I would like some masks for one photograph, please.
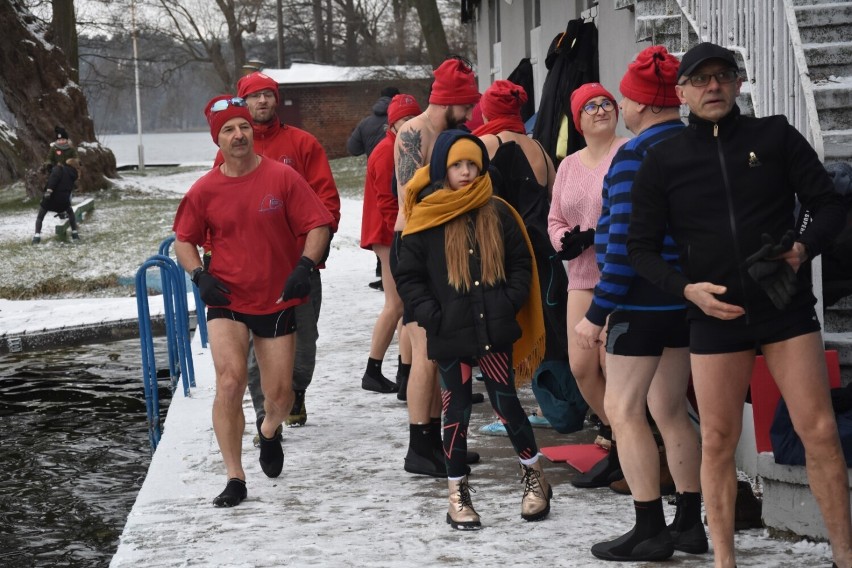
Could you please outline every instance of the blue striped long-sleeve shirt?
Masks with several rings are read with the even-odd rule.
[[[637,275],[629,261],[626,243],[632,206],[631,193],[634,178],[648,149],[658,142],[678,133],[685,125],[679,120],[671,120],[651,126],[626,143],[615,155],[603,183],[602,208],[595,235],[596,259],[601,272],[601,278],[594,290],[594,297],[585,317],[592,323],[603,326],[608,315],[615,310],[666,310],[683,309],[685,305],[682,300],[663,291]],[[678,252],[672,237],[667,233],[663,244],[662,257],[673,266],[678,267]]]

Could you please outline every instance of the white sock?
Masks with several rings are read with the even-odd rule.
[[[521,463],[526,466],[530,466],[538,462],[541,454],[537,453],[534,457],[531,458],[526,460],[519,458],[520,463]]]

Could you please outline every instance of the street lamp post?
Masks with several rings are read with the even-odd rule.
[[[144,148],[142,140],[142,130],[141,103],[139,79],[138,59],[137,38],[135,0],[132,0],[131,4],[132,26],[132,38],[134,67],[136,110],[137,128],[138,140],[137,144],[138,152],[138,171],[145,171],[144,152]]]

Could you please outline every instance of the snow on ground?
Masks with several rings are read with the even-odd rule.
[[[521,486],[517,463],[507,438],[479,435],[478,428],[494,419],[486,404],[474,405],[469,445],[483,455],[482,463],[472,466],[473,502],[484,523],[481,532],[455,532],[445,523],[446,481],[410,475],[402,470],[408,435],[406,407],[392,395],[380,395],[361,390],[359,382],[365,366],[373,321],[380,308],[382,295],[368,288],[375,264],[371,253],[358,248],[361,201],[343,199],[343,219],[323,278],[324,288],[317,370],[307,397],[308,421],[305,427],[285,430],[285,469],[280,478],[270,480],[261,473],[252,441],[253,427],[247,426],[243,441],[243,461],[248,475],[248,499],[234,509],[215,509],[210,502],[227,481],[212,429],[210,415],[214,381],[210,353],[195,340],[193,351],[197,385],[189,399],[177,394],[170,404],[164,434],[112,562],[112,567],[229,567],[317,566],[326,567],[541,566],[594,567],[608,564],[591,557],[590,545],[622,534],[633,526],[632,501],[607,489],[579,490],[568,483],[574,471],[564,464],[546,464],[546,474],[555,487],[550,517],[539,523],[526,523],[520,519]],[[810,567],[831,565],[828,545],[770,539],[766,530],[738,532],[739,566]],[[14,317],[17,311],[28,312],[29,325],[46,327],[79,322],[79,313],[104,310],[101,298],[89,304],[77,299],[78,315],[64,310],[60,300],[55,303],[3,302],[1,317]],[[589,440],[592,432],[564,436],[547,429],[536,429],[540,447]],[[676,553],[669,566],[712,566],[712,557]],[[393,345],[385,360],[385,374],[394,375],[396,351]],[[530,409],[535,403],[529,387],[521,390],[521,401]],[[249,398],[243,402],[249,426],[255,421]],[[667,517],[672,518],[675,509],[666,505]],[[135,307],[135,299],[123,299]]]

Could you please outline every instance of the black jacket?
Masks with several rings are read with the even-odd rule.
[[[61,212],[65,211],[71,205],[71,194],[78,176],[77,171],[74,167],[67,165],[55,165],[51,171],[46,186],[46,190],[53,190],[49,196],[45,195],[40,204],[46,211]]]
[[[531,277],[531,258],[525,240],[513,215],[502,202],[495,201],[502,227],[505,251],[504,259],[507,280],[495,286],[485,286],[480,281],[480,265],[477,251],[471,249],[470,273],[474,283],[470,292],[459,292],[449,285],[447,279],[447,264],[444,245],[445,226],[436,227],[403,237],[399,254],[399,264],[394,274],[400,296],[411,309],[418,324],[426,329],[428,358],[438,360],[467,357],[479,358],[496,351],[510,351],[514,342],[521,337],[521,329],[514,318],[528,297]],[[469,222],[474,222],[477,211],[467,213]]]
[[[362,119],[353,131],[347,141],[347,151],[354,156],[365,154],[369,157],[372,151],[379,142],[386,136],[386,132],[388,128],[388,120],[387,111],[392,98],[384,96],[377,99],[372,108],[372,113],[366,117]]]
[[[832,242],[845,220],[840,196],[833,191],[833,183],[815,152],[800,133],[782,115],[762,118],[743,117],[736,108],[716,124],[690,115],[689,126],[680,133],[659,143],[649,150],[637,174],[632,190],[633,208],[627,243],[630,260],[639,274],[672,294],[683,297],[684,286],[692,282],[710,282],[728,287],[719,300],[744,307],[746,314],[735,323],[755,323],[777,316],[778,312],[765,293],[747,273],[745,259],[761,248],[761,235],[766,232],[777,241],[787,230],[795,227],[796,198],[814,214],[814,219],[797,240],[806,245],[811,259]],[[678,247],[683,273],[678,272],[659,256],[667,224]],[[810,290],[809,270],[804,267],[798,271],[799,289],[788,309],[814,304],[815,299]],[[692,304],[689,315],[694,318],[710,318]]]

